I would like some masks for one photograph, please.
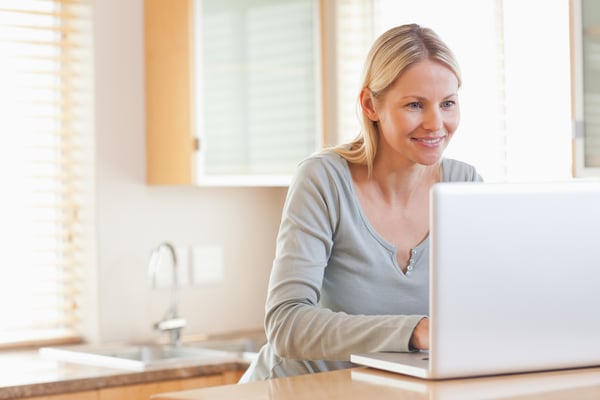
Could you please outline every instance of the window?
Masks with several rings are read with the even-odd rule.
[[[0,211],[0,237],[2,262],[0,274],[0,345],[71,340],[78,337],[80,329],[80,299],[85,247],[90,221],[91,175],[92,158],[91,145],[91,72],[90,9],[86,0],[0,0],[0,121],[1,140],[0,153],[0,178],[4,187]]]
[[[425,0],[417,2],[402,0],[342,0],[338,3],[337,24],[346,28],[337,30],[337,43],[351,42],[353,35],[364,35],[368,31],[364,19],[372,17],[371,41],[382,32],[396,25],[415,22],[434,29],[456,54],[463,74],[463,86],[459,92],[461,108],[461,124],[445,155],[473,163],[487,181],[563,180],[571,177],[570,67],[569,62],[569,0],[550,2],[539,0],[520,1],[516,0],[457,0],[453,1]],[[354,50],[361,49],[362,57],[338,57],[338,73],[337,105],[342,123],[338,123],[338,138],[344,142],[354,137],[359,128],[356,115],[356,97],[363,61],[368,49],[359,44]],[[347,16],[349,10],[363,14],[363,19]],[[344,89],[355,82],[354,91]]]
[[[600,51],[600,5],[597,1],[583,0],[572,0],[573,60],[574,107],[575,135],[575,148],[576,164],[575,168],[577,176],[600,176]]]

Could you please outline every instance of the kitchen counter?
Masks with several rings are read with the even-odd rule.
[[[152,400],[248,400],[271,399],[286,400],[325,399],[364,400],[368,399],[387,400],[431,400],[508,399],[521,400],[596,399],[600,398],[600,368],[577,369],[560,371],[532,373],[439,381],[429,381],[381,371],[364,367],[277,379],[260,382],[221,386],[162,394],[151,396]]]
[[[29,397],[71,393],[83,391],[172,380],[196,378],[233,372],[243,372],[248,367],[249,361],[242,358],[238,359],[233,358],[224,361],[223,358],[206,359],[194,364],[187,362],[137,372],[49,360],[41,357],[37,350],[25,350],[21,351],[0,351],[0,400],[17,399]],[[259,338],[264,333],[258,332],[254,336]],[[232,338],[240,336],[231,335]]]
[[[0,353],[0,400],[57,394],[61,394],[112,387],[177,379],[183,379],[213,375],[233,371],[244,371],[248,366],[247,362],[241,361],[224,362],[217,360],[213,363],[208,359],[201,364],[181,366],[174,365],[167,368],[135,372],[52,361],[41,359],[35,351],[23,352]]]

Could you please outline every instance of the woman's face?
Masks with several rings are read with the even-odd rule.
[[[404,71],[384,95],[373,103],[367,98],[371,97],[363,93],[361,101],[369,118],[378,123],[380,132],[378,155],[390,154],[392,158],[403,157],[409,162],[425,165],[432,165],[439,161],[459,123],[460,115],[458,100],[458,79],[452,71],[442,64],[429,60],[424,60],[413,65]]]

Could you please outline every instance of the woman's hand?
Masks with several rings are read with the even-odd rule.
[[[422,318],[416,326],[411,337],[410,342],[410,348],[418,350],[429,350],[429,318]]]

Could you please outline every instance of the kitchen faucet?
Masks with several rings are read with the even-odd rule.
[[[167,242],[163,242],[153,250],[150,258],[149,267],[149,274],[152,287],[157,287],[157,276],[163,262],[163,255],[166,250],[170,254],[172,261],[172,273],[171,294],[170,305],[162,320],[154,324],[154,329],[161,332],[168,332],[169,336],[169,344],[173,346],[180,346],[181,330],[186,326],[186,320],[178,316],[179,287],[178,282],[178,266],[176,252],[174,246]]]

